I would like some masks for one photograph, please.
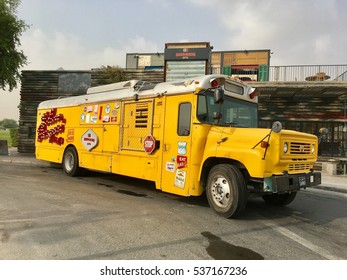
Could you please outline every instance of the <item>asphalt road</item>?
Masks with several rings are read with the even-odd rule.
[[[90,172],[85,177],[71,178],[63,174],[63,170],[42,166],[0,162],[0,259],[6,260],[23,259],[121,259],[194,260],[227,259],[302,260],[347,259],[347,194],[311,189],[300,192],[294,202],[286,207],[271,207],[258,198],[250,199],[245,214],[237,219],[227,219],[217,216],[209,207],[205,197],[193,198],[178,197],[155,190],[154,183],[124,177]]]

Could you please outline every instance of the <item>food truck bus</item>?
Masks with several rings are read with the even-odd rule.
[[[271,129],[257,128],[257,91],[249,85],[227,75],[206,75],[179,81],[175,81],[156,84],[134,80],[89,88],[86,95],[58,99],[41,102],[38,107],[36,138],[35,142],[37,159],[61,164],[66,174],[70,176],[78,176],[83,169],[87,169],[123,175],[153,181],[157,189],[180,196],[199,196],[205,193],[211,208],[217,213],[225,217],[235,217],[244,211],[249,196],[259,196],[269,203],[283,206],[292,202],[300,189],[320,184],[321,180],[320,173],[312,170],[318,154],[317,136],[283,129],[280,122],[275,122]]]

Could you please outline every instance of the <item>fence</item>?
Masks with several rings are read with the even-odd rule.
[[[291,66],[269,66],[269,81],[281,82],[294,81],[321,81],[328,80],[343,81],[347,81],[347,65],[295,65]]]
[[[224,74],[237,76],[245,81],[280,82],[323,81],[327,80],[334,81],[347,81],[347,65],[301,65],[279,66],[273,66],[261,65],[257,67],[252,66],[252,68],[245,65],[242,67],[235,65],[224,67],[212,67],[211,73],[218,74]]]

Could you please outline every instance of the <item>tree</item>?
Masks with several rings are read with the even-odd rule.
[[[27,59],[22,50],[17,50],[21,46],[20,39],[21,34],[29,27],[24,21],[17,18],[16,11],[20,3],[20,0],[0,0],[0,87],[4,90],[8,85],[10,92],[17,86],[17,82],[21,76],[19,71],[21,67],[27,64]]]
[[[118,66],[110,66],[104,67],[106,66],[100,66],[102,67],[96,70],[97,71],[99,75],[97,77],[97,83],[98,85],[102,85],[120,82],[126,80],[126,76],[124,70]]]
[[[0,121],[0,126],[7,129],[14,128],[18,128],[18,125],[16,121],[12,119],[5,119],[7,118],[3,119],[4,120]]]

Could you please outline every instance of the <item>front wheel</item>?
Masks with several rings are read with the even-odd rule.
[[[239,169],[232,165],[226,164],[220,164],[213,167],[210,172],[208,177],[207,184],[206,192],[208,201],[210,206],[215,212],[224,217],[228,218],[237,216],[242,213],[245,209],[247,202],[247,191],[245,182],[243,177]]]
[[[80,174],[81,170],[80,166],[79,168],[79,164],[78,155],[76,149],[73,147],[68,147],[64,153],[63,160],[63,166],[64,172],[69,176],[73,176],[71,177],[77,176]]]
[[[289,204],[295,199],[297,192],[292,192],[290,193],[280,194],[276,194],[266,195],[262,196],[263,200],[268,203],[274,205],[280,206],[284,206]]]

